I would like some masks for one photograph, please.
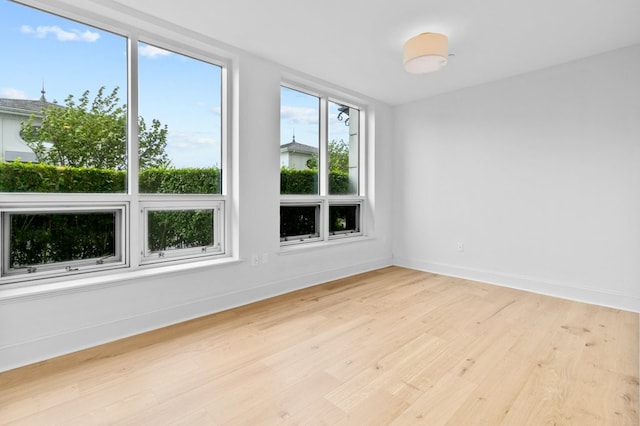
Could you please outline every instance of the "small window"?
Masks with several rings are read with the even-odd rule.
[[[124,206],[99,208],[93,207],[59,208],[45,211],[39,210],[6,210],[2,212],[2,276],[10,275],[49,276],[86,272],[124,264],[123,248],[124,240],[122,229]]]
[[[280,241],[283,243],[289,242],[293,243],[307,241],[313,241],[319,239],[320,235],[320,204],[315,204],[289,205],[280,205]]]
[[[329,233],[331,237],[344,236],[352,236],[356,234],[360,234],[360,203],[356,204],[347,204],[329,205]]]
[[[152,203],[142,209],[144,229],[144,248],[142,254],[144,263],[199,256],[214,256],[222,253],[221,235],[222,231],[221,227],[223,210],[222,202],[214,202],[195,206],[184,205],[180,203],[167,207],[166,203],[162,206]]]

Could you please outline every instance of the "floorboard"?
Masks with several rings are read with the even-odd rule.
[[[639,314],[397,267],[390,267],[310,288],[0,374],[0,425],[83,425],[98,424],[121,425],[376,425],[441,424],[464,425],[638,425],[638,354]]]

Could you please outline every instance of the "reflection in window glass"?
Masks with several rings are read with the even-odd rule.
[[[280,237],[281,241],[306,240],[304,239],[314,238],[319,236],[319,205],[281,205],[280,210]]]
[[[140,173],[140,193],[180,193],[221,194],[222,146],[221,87],[222,71],[221,67],[147,44],[139,43],[139,113],[141,117],[139,127]]]
[[[359,110],[329,101],[329,131],[328,150],[329,194],[333,195],[358,194],[359,158]]]
[[[319,130],[320,98],[281,85],[280,156],[281,178],[281,194],[318,194],[319,188],[318,182],[320,134]]]

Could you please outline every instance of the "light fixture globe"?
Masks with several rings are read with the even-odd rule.
[[[448,40],[447,36],[439,33],[431,33],[427,32],[418,35],[408,40],[404,46],[404,66],[406,71],[413,74],[427,73],[437,71],[448,63]]]

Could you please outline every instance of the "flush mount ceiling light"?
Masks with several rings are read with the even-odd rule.
[[[406,71],[413,74],[427,73],[437,71],[448,63],[448,39],[446,35],[438,33],[432,33],[426,32],[409,39],[404,46],[404,66]]]

